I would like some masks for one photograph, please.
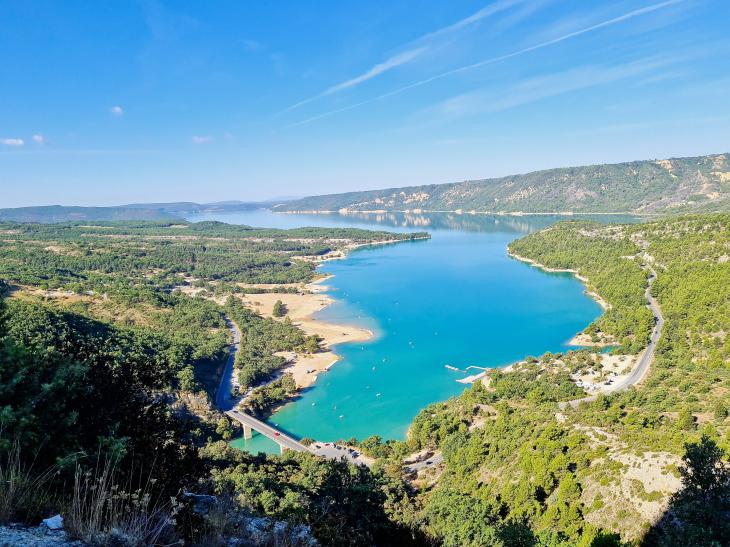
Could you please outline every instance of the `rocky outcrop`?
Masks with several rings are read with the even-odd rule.
[[[43,525],[36,527],[29,527],[13,524],[0,527],[0,547],[14,547],[18,546],[35,547],[84,547],[84,543],[69,538],[67,533],[61,529],[57,530],[51,530],[47,526]]]

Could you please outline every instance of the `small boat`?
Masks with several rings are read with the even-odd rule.
[[[380,397],[381,395],[381,393],[377,393],[376,396],[376,397]]]
[[[459,372],[463,372],[461,370],[456,367],[452,366],[447,364],[446,366],[445,364],[445,368],[447,368],[447,369]]]

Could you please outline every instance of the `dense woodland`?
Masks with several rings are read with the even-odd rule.
[[[589,329],[596,335],[616,339],[615,352],[637,352],[645,343],[652,324],[642,301],[647,278],[639,260],[649,261],[659,276],[652,287],[667,319],[650,376],[641,386],[570,409],[558,405],[583,394],[569,376],[570,367],[593,361],[590,351],[530,358],[513,373],[495,371],[457,397],[425,408],[413,421],[407,441],[350,440],[377,461],[371,469],[294,453],[278,456],[250,455],[225,445],[231,427],[221,415],[191,412],[187,394],[210,394],[228,351],[227,316],[242,329],[240,380],[249,387],[282,369],[276,351],[316,351],[316,344],[289,322],[262,318],[241,305],[233,292],[207,290],[197,297],[176,290],[192,277],[207,282],[240,280],[234,264],[251,253],[277,256],[267,269],[254,259],[242,278],[308,280],[292,256],[333,246],[345,233],[311,230],[284,233],[214,224],[177,226],[150,223],[115,225],[3,225],[0,348],[0,522],[32,522],[59,510],[68,516],[68,530],[88,541],[170,544],[181,539],[193,544],[222,545],[231,538],[246,538],[250,519],[261,516],[275,543],[275,529],[289,531],[284,544],[305,544],[312,536],[324,545],[502,545],[506,546],[725,545],[730,542],[729,404],[730,378],[730,215],[707,215],[620,226],[565,222],[511,244],[511,251],[549,267],[575,269],[612,308]],[[285,375],[255,393],[248,409],[259,414],[288,394],[291,379]],[[90,537],[80,499],[113,508]],[[675,494],[646,487],[637,477],[652,470],[682,486]],[[444,458],[424,472],[412,473],[403,464],[419,451]],[[644,521],[641,504],[669,504],[659,524]],[[236,256],[216,270],[214,260],[190,260],[210,251],[214,255],[227,249]],[[391,235],[347,230],[351,237],[370,242]],[[167,238],[178,230],[196,239]],[[144,531],[128,523],[145,522]]]
[[[35,224],[0,223],[0,277],[12,282],[50,289],[62,287],[75,292],[93,291],[100,294],[111,292],[134,294],[151,286],[166,288],[180,283],[180,276],[189,276],[210,282],[247,283],[292,283],[311,280],[316,264],[302,257],[322,256],[335,249],[343,249],[349,245],[387,240],[403,240],[427,236],[423,233],[407,234],[393,234],[346,228],[333,229],[303,228],[289,230],[261,229],[210,221],[191,224],[148,222]]]

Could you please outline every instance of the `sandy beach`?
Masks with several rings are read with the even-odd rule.
[[[312,385],[320,374],[338,361],[339,357],[332,350],[332,346],[340,343],[365,341],[373,338],[373,333],[366,329],[351,325],[337,325],[315,319],[313,315],[335,301],[323,292],[328,289],[322,283],[328,278],[323,278],[303,286],[303,294],[283,293],[250,294],[241,296],[242,300],[250,307],[265,317],[272,317],[273,306],[277,300],[281,300],[287,311],[286,316],[308,335],[318,334],[322,339],[322,351],[313,355],[297,354],[293,352],[280,353],[292,362],[284,371],[293,375],[298,387],[303,388]],[[274,318],[281,321],[285,318]]]

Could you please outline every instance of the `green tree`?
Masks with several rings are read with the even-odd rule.
[[[666,516],[649,534],[646,544],[652,546],[683,546],[687,545],[712,547],[730,544],[730,520],[727,515],[730,510],[730,468],[723,450],[708,435],[702,435],[700,442],[685,444],[686,451],[680,471],[683,486],[681,490],[672,496],[669,510]]]
[[[195,380],[195,375],[192,366],[188,365],[177,373],[177,376],[179,384],[179,388],[184,391],[188,391],[192,392],[197,390],[199,386]]]
[[[316,335],[311,335],[306,337],[303,347],[304,351],[311,354],[317,353],[320,349],[321,338]]]
[[[274,305],[272,313],[274,317],[280,318],[286,315],[287,311],[286,307],[281,300],[277,300]]]
[[[728,410],[725,404],[721,401],[716,401],[714,408],[714,415],[715,419],[719,421],[723,421],[728,415]]]
[[[217,422],[216,431],[224,440],[229,440],[233,435],[233,429],[231,425],[229,420],[222,416]]]
[[[691,431],[695,429],[695,420],[693,415],[688,407],[683,407],[680,411],[678,416],[676,424],[678,429],[686,431]]]

